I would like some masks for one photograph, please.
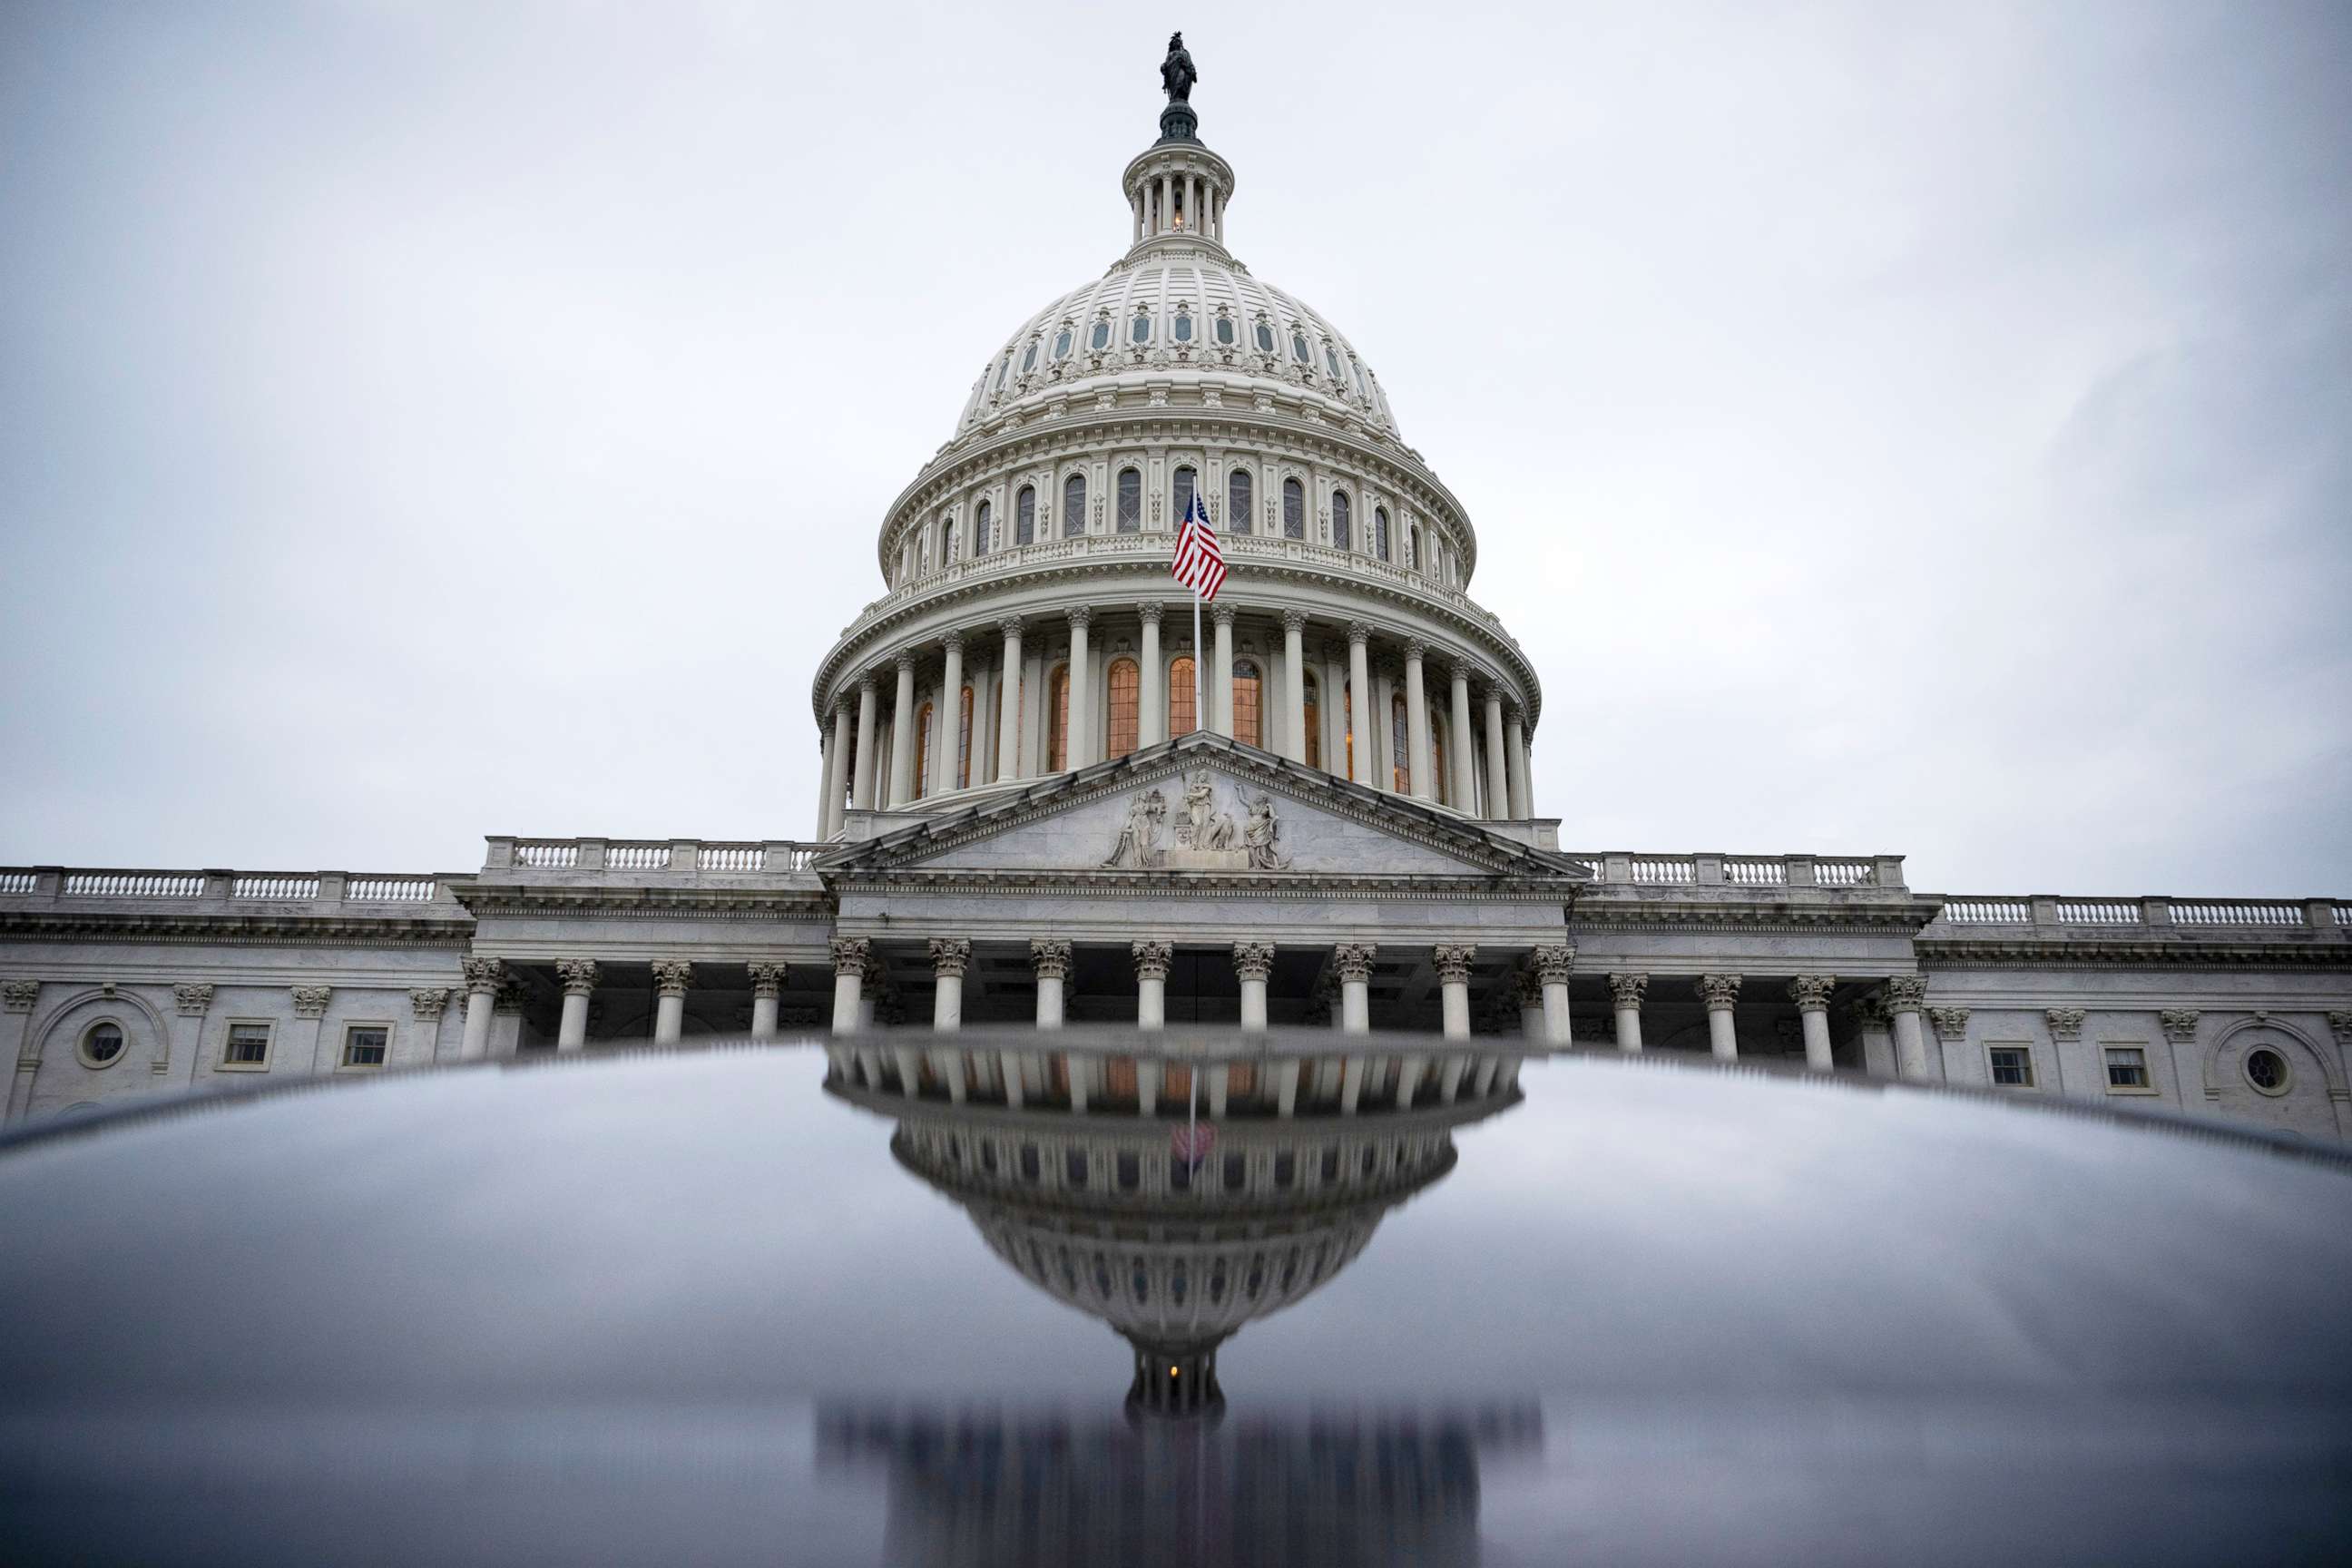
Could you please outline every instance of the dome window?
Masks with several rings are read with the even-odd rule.
[[[1090,338],[1091,347],[1097,352],[1107,349],[1110,340],[1111,327],[1107,318],[1095,322]]]
[[[1333,380],[1345,385],[1345,374],[1335,350],[1329,343],[1326,342],[1325,346],[1326,362],[1330,375]]]
[[[994,384],[994,391],[1001,393],[1003,389],[1012,365],[1012,355],[1008,353],[1000,365]]]
[[[1229,316],[1220,315],[1214,324],[1215,339],[1219,345],[1228,347],[1234,345],[1236,335],[1234,323]]]
[[[1307,341],[1302,331],[1294,330],[1291,340],[1294,357],[1299,364],[1311,366],[1311,356]]]
[[[1144,313],[1139,313],[1132,319],[1130,331],[1131,342],[1137,344],[1148,343],[1150,337],[1150,317]]]
[[[1021,371],[1025,375],[1034,369],[1039,353],[1039,342],[1033,339],[1027,345],[1021,363]]]
[[[992,519],[992,506],[988,500],[982,500],[976,509],[971,553],[975,559],[984,555],[990,548]]]
[[[1177,467],[1174,475],[1171,498],[1172,501],[1171,519],[1179,522],[1185,517],[1192,500],[1196,488],[1196,471],[1190,465]]]
[[[1193,336],[1193,322],[1188,312],[1180,310],[1173,321],[1173,335],[1176,342],[1190,342]]]
[[[1139,532],[1140,523],[1141,481],[1139,471],[1133,468],[1122,468],[1118,477],[1117,492],[1116,531],[1122,533]]]
[[[1389,515],[1384,508],[1376,508],[1373,518],[1373,543],[1376,557],[1385,563],[1391,560],[1391,528]]]
[[[1294,478],[1284,480],[1282,498],[1282,516],[1283,536],[1287,539],[1300,540],[1305,538],[1305,508],[1303,486]]]
[[[1255,337],[1258,350],[1263,353],[1270,354],[1276,352],[1275,338],[1269,324],[1262,317],[1255,324]]]
[[[1334,490],[1331,499],[1332,545],[1343,551],[1351,549],[1351,523],[1349,498],[1345,491]]]
[[[1052,357],[1057,362],[1067,359],[1073,344],[1073,334],[1071,329],[1066,325],[1059,331],[1055,339]]]
[[[1016,500],[1016,527],[1014,542],[1018,545],[1026,545],[1034,542],[1036,496],[1034,487],[1024,485],[1019,491]]]
[[[1252,502],[1252,478],[1247,468],[1236,468],[1230,471],[1228,478],[1228,508],[1225,521],[1227,528],[1241,532],[1253,532]]]
[[[1065,483],[1063,537],[1077,537],[1087,532],[1087,486],[1083,475],[1071,474]]]

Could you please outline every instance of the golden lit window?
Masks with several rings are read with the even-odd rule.
[[[1400,692],[1391,699],[1392,789],[1396,794],[1408,794],[1411,788],[1409,725],[1406,700]]]
[[[1065,665],[1056,668],[1050,679],[1047,718],[1048,729],[1048,773],[1058,773],[1066,769],[1066,731],[1068,699],[1068,668]]]
[[[1432,714],[1430,726],[1433,773],[1431,797],[1444,804],[1457,804],[1451,801],[1445,759],[1444,722],[1439,715]]]
[[[1132,659],[1121,658],[1113,661],[1108,673],[1108,719],[1107,757],[1121,756],[1136,749],[1139,730],[1139,669]]]
[[[974,707],[974,695],[972,687],[967,684],[961,688],[958,777],[953,785],[958,789],[969,787],[971,781]]]
[[[1253,745],[1263,745],[1260,719],[1261,682],[1258,667],[1252,660],[1237,660],[1234,668],[1233,700],[1234,738]]]
[[[1356,738],[1353,725],[1356,710],[1351,681],[1343,683],[1342,702],[1342,723],[1347,776],[1352,779],[1355,772],[1355,758]]]
[[[1171,660],[1169,668],[1168,709],[1170,719],[1169,732],[1171,739],[1192,731],[1199,728],[1196,701],[1194,660],[1189,656]]]
[[[1304,695],[1303,721],[1305,731],[1305,759],[1309,767],[1322,767],[1322,753],[1320,730],[1319,682],[1311,674],[1305,677],[1303,684]]]
[[[913,790],[915,798],[921,799],[928,792],[929,764],[932,754],[930,738],[935,711],[933,703],[924,702],[919,710],[916,726],[916,746]]]

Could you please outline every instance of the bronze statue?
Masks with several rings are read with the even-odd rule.
[[[1180,31],[1171,35],[1168,54],[1160,68],[1164,89],[1171,104],[1189,104],[1189,92],[1199,78],[1191,56],[1183,45]]]

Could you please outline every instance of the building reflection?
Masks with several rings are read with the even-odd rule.
[[[994,1253],[1042,1291],[1112,1326],[1133,1352],[1128,1405],[1135,1415],[1207,1416],[1223,1410],[1217,1348],[1245,1324],[1280,1310],[1323,1287],[1363,1250],[1384,1215],[1442,1178],[1456,1162],[1454,1131],[1518,1103],[1517,1056],[1467,1051],[1332,1050],[1328,1033],[1285,1040],[1228,1033],[1170,1037],[1159,1054],[1139,1055],[1130,1031],[1100,1044],[1076,1037],[1041,1051],[1032,1032],[998,1049],[970,1035],[951,1045],[839,1046],[829,1050],[828,1092],[897,1122],[891,1149],[902,1165],[963,1206]]]
[[[826,1405],[818,1414],[820,1468],[883,1467],[887,1487],[887,1561],[935,1568],[1087,1565],[1392,1564],[1433,1568],[1477,1563],[1481,1463],[1501,1456],[1540,1452],[1543,1424],[1533,1402],[1461,1412],[1252,1416],[1227,1423],[1076,1421]]]

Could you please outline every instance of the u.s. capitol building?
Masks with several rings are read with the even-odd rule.
[[[1900,856],[1630,851],[1580,846],[1538,803],[1543,689],[1517,639],[1472,596],[1480,545],[1468,513],[1399,429],[1376,370],[1333,322],[1244,268],[1227,247],[1234,167],[1197,138],[1189,58],[1174,48],[1160,135],[1122,171],[1127,248],[1102,276],[1053,298],[988,355],[947,441],[884,511],[877,544],[885,591],[845,627],[812,682],[820,811],[807,839],[730,842],[490,836],[481,868],[465,874],[0,868],[0,1059],[11,1059],[10,1119],[249,1076],[301,1078],[739,1032],[952,1031],[974,1022],[1232,1022],[1492,1037],[1498,1056],[1563,1047],[1696,1053],[2245,1119],[2333,1140],[2352,1131],[2352,900],[1932,892],[1909,888]],[[1174,525],[1196,494],[1216,519],[1231,575],[1201,624],[1169,570]],[[1003,1094],[1001,1072],[932,1071],[935,1047],[836,1053],[902,1090]],[[1033,1062],[1032,1096],[1069,1092]]]

